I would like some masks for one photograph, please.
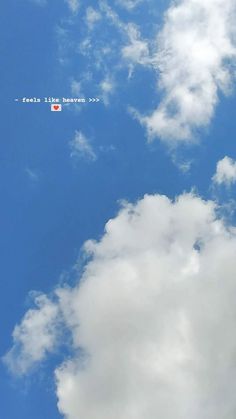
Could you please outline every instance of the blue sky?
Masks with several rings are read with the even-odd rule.
[[[109,2],[112,9],[118,14],[119,22],[115,24],[104,17],[104,8],[99,11],[102,16],[90,33],[85,18],[88,7],[99,9],[96,1],[82,1],[77,14],[73,14],[66,2],[54,0],[42,5],[26,0],[22,2],[12,0],[1,4],[1,54],[4,60],[1,69],[1,163],[0,167],[1,209],[1,336],[1,355],[6,354],[12,344],[12,331],[33,303],[32,290],[49,294],[61,283],[74,284],[75,278],[74,266],[85,241],[89,239],[99,240],[103,235],[105,222],[116,216],[121,199],[134,203],[146,194],[163,194],[173,198],[194,188],[203,199],[217,199],[223,204],[235,199],[235,186],[232,181],[231,189],[220,185],[213,189],[211,179],[216,170],[217,162],[227,156],[236,160],[235,138],[236,126],[235,111],[236,100],[232,88],[228,97],[219,91],[218,105],[214,109],[214,115],[204,127],[198,126],[195,135],[197,144],[190,140],[187,145],[180,141],[175,143],[174,152],[166,139],[160,141],[157,134],[152,142],[148,142],[148,136],[145,126],[127,108],[132,107],[142,114],[152,111],[161,102],[163,93],[157,89],[158,73],[146,62],[125,61],[118,51],[129,42],[124,29],[131,21],[140,29],[140,38],[148,41],[153,49],[156,35],[163,27],[163,13],[171,4],[167,1],[160,1],[158,7],[154,1],[145,1],[132,10],[126,10],[113,1]],[[0,389],[1,393],[0,416],[5,419],[39,419],[64,417],[58,412],[53,371],[64,360],[69,349],[62,347],[27,376],[16,377],[8,371],[5,364],[0,365]],[[50,112],[49,104],[26,104],[13,102],[15,98],[28,97],[78,97],[72,90],[73,81],[80,83],[81,95],[101,98],[99,103],[65,107],[61,112]],[[73,154],[75,131],[83,133],[97,158],[93,159],[81,148]],[[100,84],[105,80],[113,86],[107,93]],[[81,45],[87,38],[90,43],[83,53]],[[181,170],[181,164],[191,162],[188,171]],[[112,48],[101,57],[101,48]],[[235,222],[235,217],[231,215],[230,223]]]

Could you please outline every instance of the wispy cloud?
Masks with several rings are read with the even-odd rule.
[[[88,138],[80,131],[76,131],[75,134],[74,138],[70,142],[71,153],[71,157],[75,157],[84,158],[88,160],[95,161],[97,158],[97,156]]]
[[[141,35],[139,30],[137,26],[133,24],[128,24],[126,28],[126,34],[128,38],[128,43],[124,46],[123,46],[121,51],[124,59],[131,62],[131,63],[148,65],[151,63],[150,59],[149,46],[148,41],[141,38]]]
[[[102,17],[99,11],[90,6],[86,9],[86,13],[85,20],[90,30],[92,30],[96,23],[102,19]]]
[[[72,12],[76,14],[78,12],[80,4],[80,1],[78,0],[65,0],[69,7]]]
[[[197,140],[200,130],[207,127],[212,121],[219,98],[219,92],[226,94],[231,93],[234,76],[232,65],[236,57],[236,41],[234,19],[236,15],[235,0],[181,0],[171,3],[165,14],[162,29],[154,36],[154,17],[152,23],[152,28],[149,35],[144,36],[141,26],[129,21],[124,22],[120,16],[114,4],[110,5],[106,0],[100,0],[96,7],[89,6],[83,10],[84,15],[82,20],[87,28],[84,38],[79,40],[79,51],[87,61],[85,65],[92,72],[92,82],[100,87],[104,77],[108,72],[115,84],[124,67],[128,68],[128,78],[132,75],[136,66],[142,66],[153,70],[157,80],[156,102],[160,104],[146,112],[140,113],[137,109],[133,114],[146,129],[149,141],[158,138],[173,147],[181,143],[190,143]],[[100,32],[96,30],[98,22],[101,27],[108,29],[111,24],[117,33],[110,38],[100,36]],[[128,9],[140,2],[126,2]]]
[[[132,10],[138,6],[139,4],[143,2],[143,0],[116,0],[116,3],[123,7],[124,8],[131,11]]]
[[[78,81],[74,79],[72,79],[71,84],[71,91],[72,95],[75,95],[79,97],[84,97],[83,93],[82,92],[82,82],[80,81]]]
[[[64,0],[67,4],[69,8],[72,12],[76,14],[78,12],[80,5],[80,0]],[[42,5],[46,5],[48,2],[48,0],[31,0],[29,1],[36,3],[34,4]]]
[[[106,106],[107,105],[110,103],[110,96],[114,93],[116,86],[114,81],[111,76],[107,75],[100,83],[100,95],[102,96],[103,102]]]
[[[25,171],[28,176],[32,181],[37,182],[39,180],[39,176],[37,172],[36,171],[29,168],[26,168]]]

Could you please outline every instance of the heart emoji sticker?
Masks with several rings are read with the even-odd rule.
[[[51,107],[51,111],[57,112],[62,110],[62,108],[61,104],[56,104],[58,105],[52,104]]]

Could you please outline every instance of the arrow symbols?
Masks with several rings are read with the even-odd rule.
[[[96,102],[99,102],[101,100],[98,98],[89,98],[89,102],[94,102],[92,103]]]

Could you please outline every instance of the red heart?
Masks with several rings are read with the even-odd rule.
[[[57,110],[59,109],[59,105],[54,105],[54,109]]]

